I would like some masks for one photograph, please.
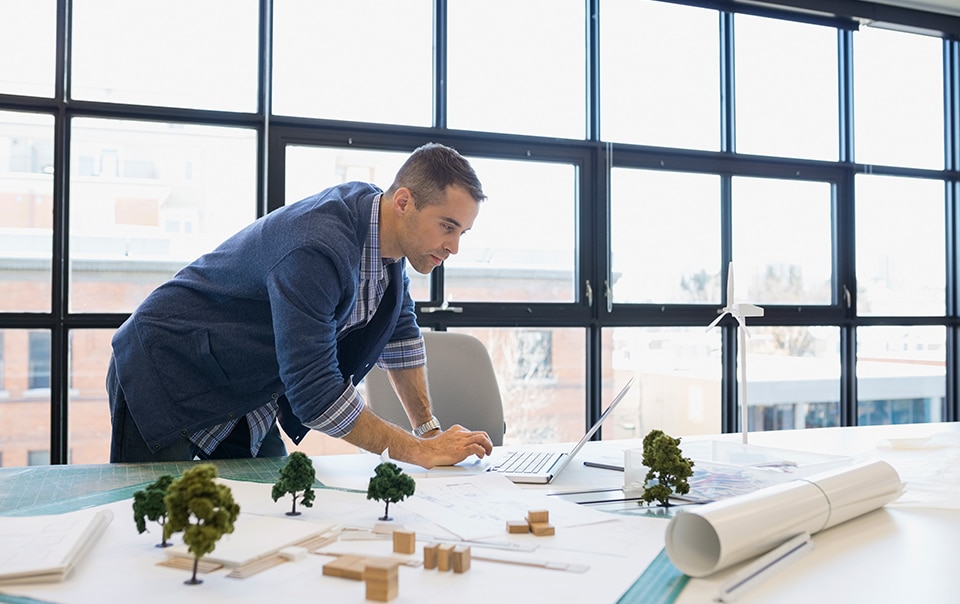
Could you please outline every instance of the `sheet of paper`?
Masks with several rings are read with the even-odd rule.
[[[398,505],[429,519],[461,538],[469,540],[503,536],[506,530],[506,522],[513,520],[525,520],[528,510],[545,509],[549,511],[550,524],[557,528],[583,525],[609,521],[610,515],[554,497],[548,497],[538,493],[523,490],[500,474],[483,473],[478,475],[443,478],[434,478],[418,481],[415,495]]]

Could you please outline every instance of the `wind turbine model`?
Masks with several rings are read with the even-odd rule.
[[[763,308],[749,303],[735,303],[734,275],[733,262],[730,262],[728,266],[726,305],[718,311],[718,317],[708,326],[707,331],[711,330],[725,316],[729,314],[736,319],[737,323],[740,381],[738,390],[742,436],[742,442],[747,445],[748,439],[746,350],[745,337],[750,337],[746,325],[746,317],[757,317],[765,315]]]

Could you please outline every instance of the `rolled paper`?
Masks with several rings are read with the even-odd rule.
[[[669,558],[678,569],[691,577],[704,577],[729,566],[767,552],[804,531],[811,535],[879,508],[895,499],[902,493],[903,485],[895,469],[886,462],[876,461],[834,470],[762,489],[755,492],[725,499],[681,512],[672,519],[666,530],[666,550]]]

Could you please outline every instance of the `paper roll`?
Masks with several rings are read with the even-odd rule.
[[[834,470],[712,503],[680,513],[671,520],[666,532],[666,552],[675,566],[690,577],[703,577],[736,563],[767,552],[800,533],[813,534],[881,507],[899,496],[904,488],[897,473],[887,462],[877,461]]]

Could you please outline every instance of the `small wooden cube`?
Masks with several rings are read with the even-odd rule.
[[[333,576],[356,580],[362,580],[366,561],[365,557],[358,555],[343,555],[330,562],[323,565],[323,574],[329,576]]]
[[[388,581],[394,579],[398,576],[398,571],[399,561],[390,559],[374,558],[367,558],[365,567],[363,573],[363,579],[366,581]]]
[[[532,510],[528,511],[527,518],[528,523],[532,524],[537,523],[549,523],[549,511],[544,509],[545,510]]]
[[[434,544],[425,545],[423,549],[423,563],[424,569],[433,569],[437,567],[438,559],[438,552],[439,544],[433,543]]]
[[[471,561],[471,550],[469,546],[458,546],[453,549],[452,556],[452,568],[455,573],[462,573],[467,571],[470,569]]]
[[[367,559],[363,574],[366,590],[366,599],[385,602],[396,598],[398,594],[398,561],[387,559]]]
[[[450,570],[452,562],[452,556],[454,545],[450,544],[442,544],[438,546],[437,555],[437,569],[440,571],[446,571]]]
[[[393,531],[393,551],[396,553],[411,554],[415,553],[415,532],[411,531]]]
[[[526,521],[506,521],[507,529],[508,533],[521,534],[530,532],[529,523]]]
[[[545,522],[543,523],[530,523],[530,529],[533,534],[537,536],[549,536],[555,534],[555,528],[550,524]]]

